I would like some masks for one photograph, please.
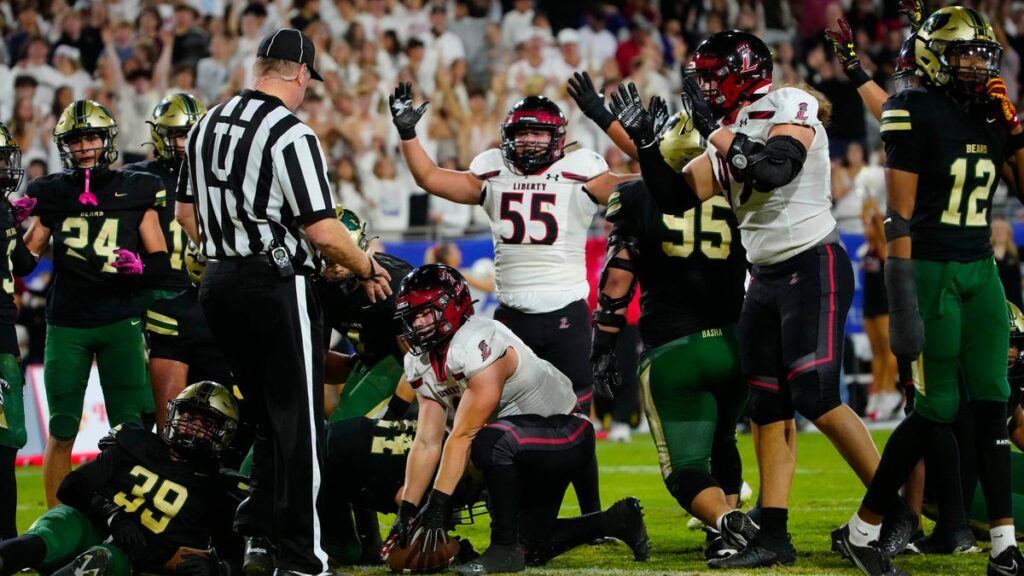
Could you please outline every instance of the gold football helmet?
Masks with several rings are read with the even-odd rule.
[[[664,160],[675,172],[680,172],[685,165],[705,151],[707,142],[693,126],[685,112],[680,111],[669,119],[659,138],[659,149]]]
[[[362,251],[366,251],[369,247],[371,239],[366,233],[366,223],[362,222],[358,215],[354,212],[339,204],[335,208],[337,217],[342,224],[346,227],[353,241]]]
[[[151,142],[155,149],[156,157],[167,162],[176,162],[181,160],[182,156],[171,143],[171,139],[176,136],[186,135],[191,128],[207,110],[203,104],[190,94],[184,93],[177,93],[166,97],[154,108],[151,119],[147,121],[151,128]]]
[[[916,34],[914,53],[916,73],[926,85],[951,89],[959,94],[974,97],[984,97],[988,80],[999,75],[1003,49],[998,42],[989,21],[982,15],[974,10],[960,6],[949,6],[936,11],[924,22]]]
[[[6,125],[0,122],[0,191],[5,197],[19,188],[24,175],[24,170],[21,163],[21,150]]]
[[[239,418],[238,406],[230,391],[226,387],[211,381],[202,381],[188,386],[174,399],[168,402],[168,412],[163,431],[165,441],[185,455],[213,458],[217,458],[230,443],[237,429]]]
[[[118,156],[115,140],[118,133],[117,123],[106,108],[93,100],[77,100],[66,107],[60,116],[53,130],[53,136],[59,150],[65,168],[74,169],[77,165],[70,151],[69,142],[79,138],[86,134],[97,134],[102,140],[102,150],[97,159],[96,166],[109,165],[116,161]]]

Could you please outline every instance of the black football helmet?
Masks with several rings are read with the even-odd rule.
[[[6,196],[15,191],[20,187],[24,174],[21,161],[21,150],[6,125],[0,122],[0,194]]]
[[[188,386],[174,399],[168,402],[167,418],[163,430],[164,440],[174,448],[178,454],[185,456],[217,459],[234,437],[239,421],[239,410],[234,397],[226,387],[211,381],[202,381]]]
[[[915,35],[911,34],[902,44],[896,60],[896,66],[893,78],[897,81],[898,85],[901,89],[909,87],[915,84],[916,74],[915,51]]]
[[[745,101],[751,101],[768,92],[772,83],[773,63],[772,53],[762,40],[752,34],[736,30],[713,33],[698,45],[688,66],[684,71],[685,75],[691,77],[699,84],[717,119],[731,118]]]
[[[566,117],[557,105],[545,96],[528,96],[515,104],[509,111],[500,129],[502,140],[502,154],[505,161],[515,167],[524,174],[532,174],[549,166],[563,157],[567,122]],[[517,147],[515,140],[518,132],[528,130],[543,130],[551,133],[551,139],[546,145],[523,144]]]
[[[473,313],[473,303],[468,286],[457,269],[441,264],[429,264],[412,271],[402,280],[396,299],[396,311],[394,317],[400,326],[400,333],[409,346],[412,353],[418,355],[434,350],[446,343]],[[416,320],[424,310],[431,312],[431,322],[415,327]]]

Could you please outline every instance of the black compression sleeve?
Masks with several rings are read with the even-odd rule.
[[[644,182],[652,197],[662,213],[673,215],[679,215],[700,204],[700,200],[689,186],[682,174],[675,171],[665,163],[658,148],[654,146],[638,148],[638,157]]]
[[[20,277],[28,275],[35,269],[37,262],[35,258],[28,249],[23,240],[20,236],[16,236],[16,244],[14,250],[11,255],[11,260],[12,270],[14,274]]]
[[[169,256],[167,252],[162,251],[158,252],[145,254],[141,258],[144,267],[143,286],[149,288],[155,288],[162,285],[171,271]]]

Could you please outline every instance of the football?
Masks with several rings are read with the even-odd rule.
[[[405,574],[439,572],[446,569],[453,564],[460,550],[460,543],[455,537],[449,537],[446,542],[438,545],[433,550],[421,551],[419,541],[413,541],[404,547],[394,546],[388,555],[387,563],[392,572]]]

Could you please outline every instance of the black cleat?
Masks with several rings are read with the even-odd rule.
[[[708,564],[710,568],[719,569],[742,569],[782,565],[789,566],[794,564],[796,560],[795,551],[787,534],[786,540],[781,542],[775,542],[755,536],[745,547],[735,554],[727,557],[709,560]]]
[[[649,557],[651,544],[643,518],[643,509],[638,499],[630,496],[615,503],[604,512],[606,525],[609,529],[609,535],[619,539],[631,549],[636,561],[646,561]]]
[[[72,562],[52,573],[52,576],[105,576],[111,572],[112,555],[111,552],[103,548],[92,548],[78,555]]]
[[[831,532],[831,550],[839,554],[844,558],[849,560],[851,558],[843,542],[845,534],[846,524],[836,529]]]
[[[243,572],[244,576],[272,576],[275,571],[274,552],[275,554],[274,545],[270,539],[259,537],[251,537],[246,540],[245,552],[243,562]]]
[[[719,532],[709,527],[705,527],[706,539],[704,554],[706,560],[710,560],[714,559],[727,557],[737,553],[737,549],[729,546]]]
[[[721,535],[730,546],[737,549],[741,549],[759,533],[759,526],[751,520],[748,515],[739,510],[734,510],[726,514],[722,520]]]
[[[893,565],[891,558],[879,548],[873,545],[865,546],[859,546],[852,543],[849,537],[849,526],[845,525],[838,530],[839,544],[844,550],[846,556],[866,576],[909,576],[906,572]]]
[[[901,554],[906,547],[911,537],[919,529],[919,520],[917,514],[901,499],[901,507],[899,511],[886,516],[883,521],[878,542],[879,549],[891,558]]]
[[[917,530],[911,537],[906,547],[902,553],[902,555],[917,555],[922,554],[920,547],[926,538],[923,530]]]
[[[981,551],[972,532],[966,526],[949,529],[937,527],[933,530],[932,534],[915,543],[918,551],[922,554],[969,554],[976,553]]]
[[[994,558],[990,557],[988,561],[987,570],[987,576],[1013,576],[1024,575],[1024,557],[1016,545],[1005,550]]]
[[[455,570],[459,576],[471,576],[475,575],[519,572],[525,570],[526,565],[523,550],[518,544],[512,545],[496,545],[491,546],[481,555],[476,559],[468,563],[458,565]]]

